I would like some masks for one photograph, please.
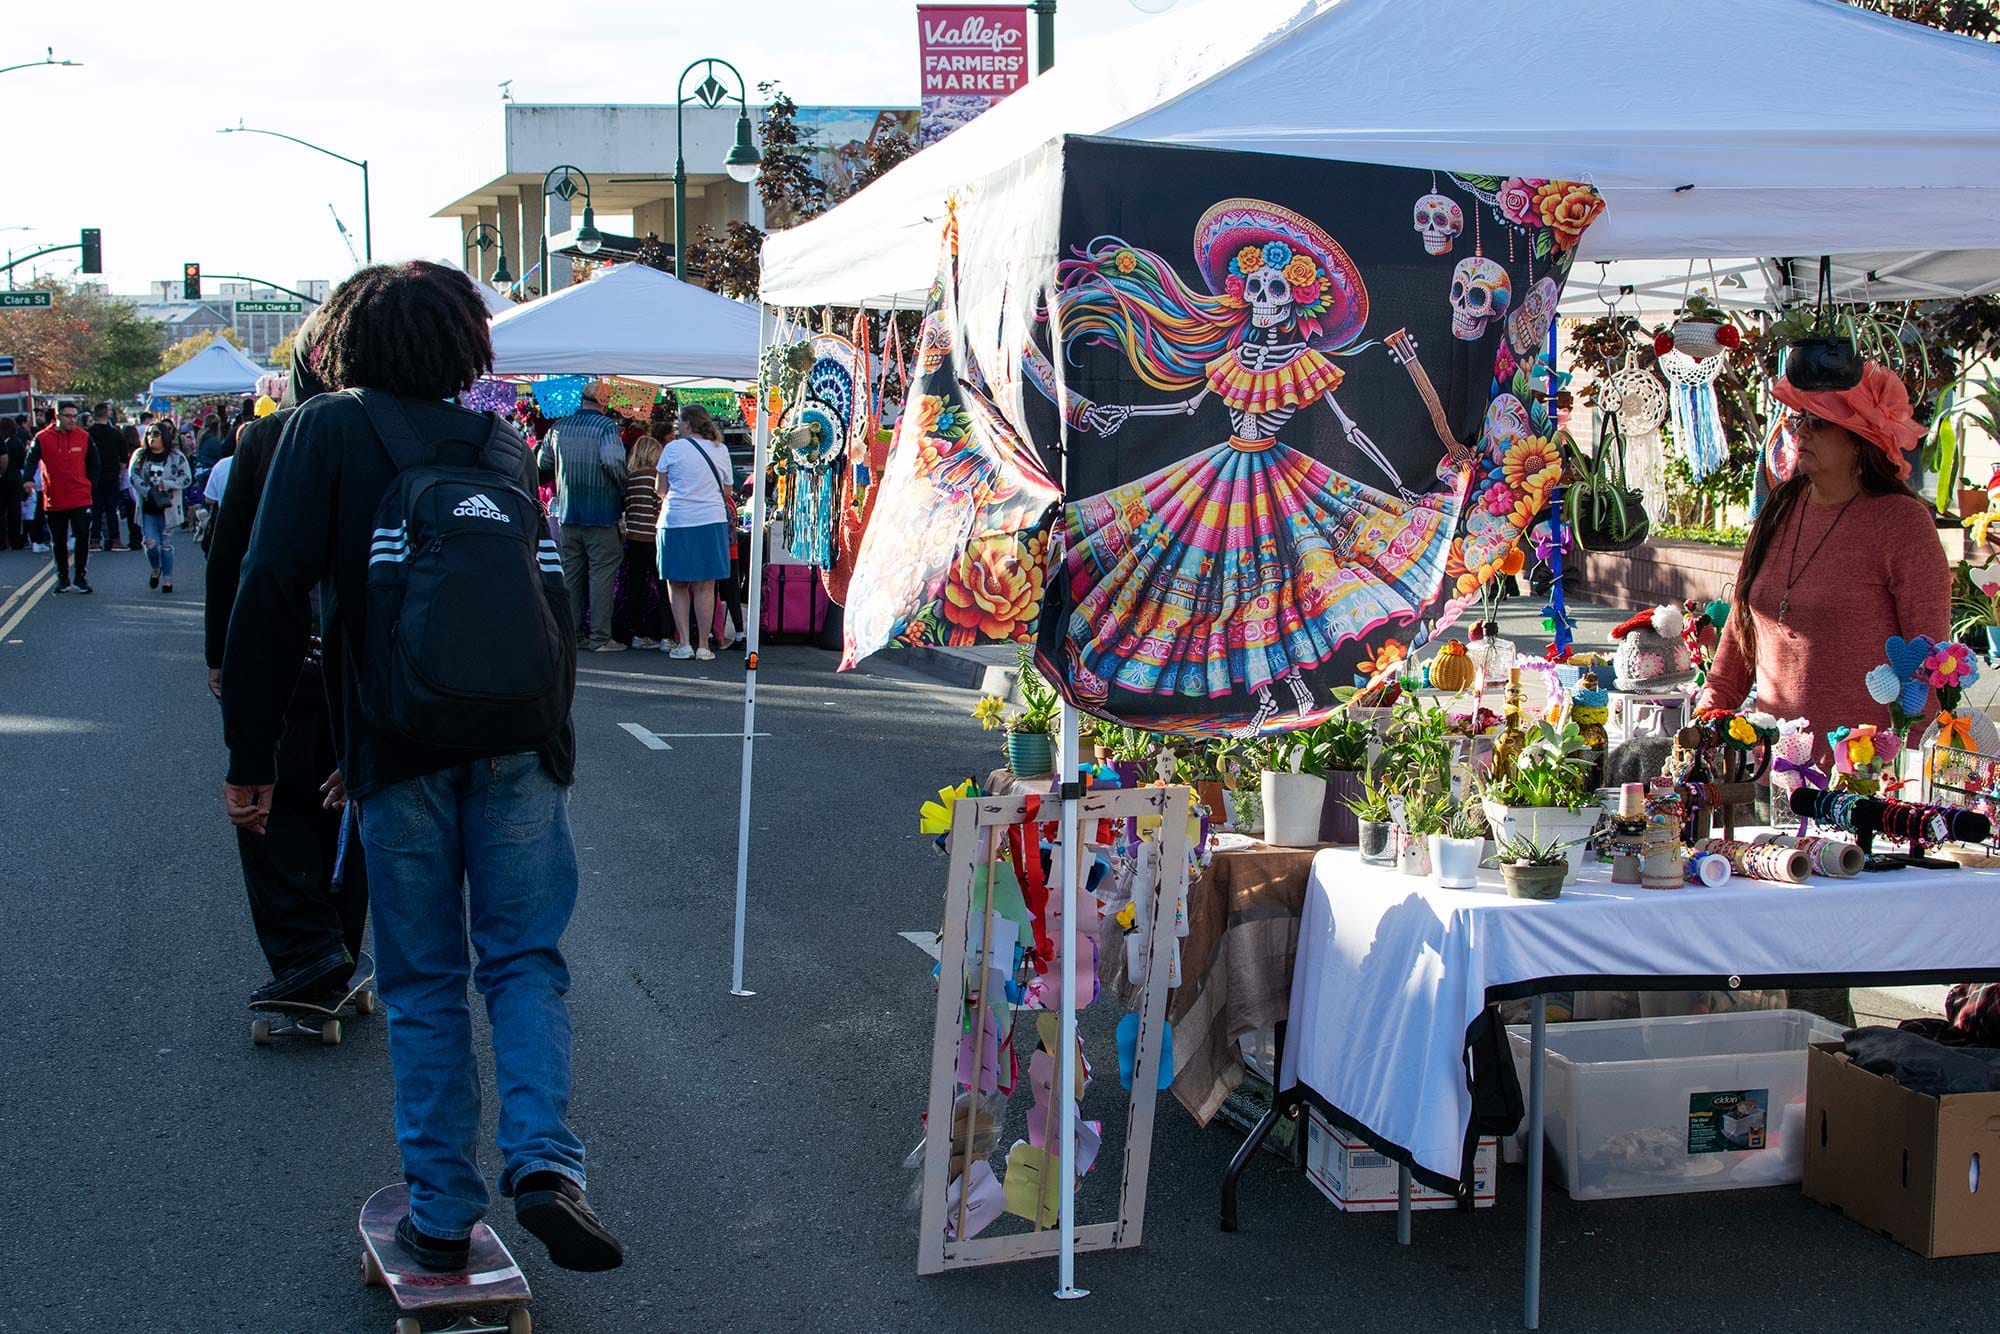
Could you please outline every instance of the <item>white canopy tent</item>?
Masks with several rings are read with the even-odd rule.
[[[153,380],[149,388],[149,396],[166,398],[249,393],[255,390],[259,379],[266,373],[219,333],[208,346],[180,366]]]
[[[496,374],[610,374],[657,377],[665,381],[753,380],[758,372],[759,318],[757,308],[712,293],[645,265],[624,263],[534,302],[510,307],[491,321]]]
[[[1588,180],[1606,196],[1607,214],[1585,235],[1573,284],[1595,272],[1586,260],[1671,259],[1834,255],[1842,298],[1892,300],[2000,291],[2000,47],[1883,18],[1835,0],[1687,0],[1640,6],[1565,0],[1213,0],[1071,48],[1057,68],[822,217],[769,238],[764,251],[763,299],[781,305],[920,303],[930,283],[943,201],[951,191],[1065,133],[1432,168]],[[1546,60],[1511,68],[1500,57],[1531,51],[1545,34]]]
[[[2000,291],[2000,48],[1883,18],[1835,0],[1686,0],[1639,6],[1572,0],[1213,0],[1068,49],[1060,66],[825,215],[765,241],[760,295],[769,306],[921,306],[933,278],[939,228],[951,193],[1076,134],[1291,156],[1590,181],[1608,202],[1579,249],[1568,308],[1583,314],[1627,285],[1658,309],[1715,263],[1715,285],[1733,304],[1784,305],[1802,291],[1791,258],[1831,254],[1842,300],[1899,300]],[[1082,1295],[1074,1286],[1074,1177],[1061,1173],[1059,1296]],[[738,866],[737,988],[741,987],[752,715],[746,703],[742,830]],[[1073,935],[1065,948],[1061,1049],[1075,1042]],[[1074,1145],[1073,1063],[1062,1061],[1058,1143]],[[1063,709],[1060,773],[1074,775],[1078,757],[1076,712]],[[1076,885],[1066,856],[1062,884],[1066,933],[1074,931]],[[766,430],[760,413],[755,511],[761,523]],[[1076,801],[1063,802],[1064,846],[1076,831]],[[1538,1274],[1539,1229],[1531,1218],[1531,1273]],[[1282,183],[1246,184],[1246,192],[1281,195]]]

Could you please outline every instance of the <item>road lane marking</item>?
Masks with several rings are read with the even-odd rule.
[[[918,948],[935,961],[941,962],[941,940],[938,932],[930,930],[902,931],[896,934]]]
[[[0,605],[0,615],[7,618],[0,622],[0,642],[4,640],[35,606],[55,586],[56,578],[54,568],[49,566],[21,586],[5,605]],[[25,599],[8,614],[10,605],[25,595]]]
[[[735,732],[658,733],[639,724],[629,722],[618,724],[621,728],[650,750],[673,750],[669,740],[686,739],[714,739],[719,738],[742,739],[743,733]],[[771,733],[764,732],[751,734],[757,738],[769,738]]]

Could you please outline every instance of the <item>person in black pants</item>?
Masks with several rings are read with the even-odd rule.
[[[28,445],[27,437],[10,417],[0,417],[0,549],[13,550],[26,549],[28,542],[23,506],[24,466]]]
[[[110,403],[98,403],[93,408],[92,419],[87,431],[98,461],[94,479],[91,521],[91,539],[103,552],[117,550],[121,518],[121,481],[130,456],[123,434],[111,419]]]
[[[317,651],[310,654],[292,689],[277,753],[277,778],[270,816],[262,834],[238,828],[237,843],[255,931],[273,978],[253,994],[253,1000],[296,999],[329,1004],[343,996],[363,939],[369,898],[360,838],[350,827],[343,848],[342,829],[348,813]],[[226,685],[220,672],[241,570],[277,443],[297,404],[324,390],[301,356],[294,361],[288,408],[242,426],[222,504],[210,528],[205,600],[205,650],[211,691],[219,700]],[[295,344],[306,349],[318,327],[310,320]]]

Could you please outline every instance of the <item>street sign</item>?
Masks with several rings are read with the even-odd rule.
[[[0,355],[0,374],[9,374],[15,371],[15,361],[12,355]]]
[[[52,297],[49,291],[8,291],[0,293],[0,309],[19,308],[48,308],[52,306]]]
[[[302,312],[303,304],[298,300],[284,300],[239,300],[234,304],[236,312],[244,314],[281,314]]]

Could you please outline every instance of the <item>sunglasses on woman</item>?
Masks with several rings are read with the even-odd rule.
[[[1828,424],[1827,420],[1809,413],[1791,411],[1786,414],[1785,420],[1788,429],[1795,435],[1817,432]]]

